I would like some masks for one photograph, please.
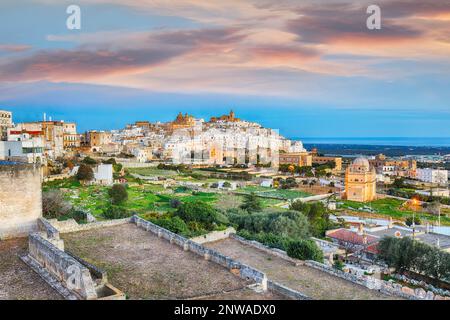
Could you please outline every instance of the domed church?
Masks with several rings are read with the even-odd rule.
[[[369,161],[365,158],[361,157],[354,160],[351,165],[347,166],[345,177],[346,194],[345,195],[347,200],[355,201],[360,202],[366,202],[374,200],[376,197],[376,173],[375,168],[370,166]]]

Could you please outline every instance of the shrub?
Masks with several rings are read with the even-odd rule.
[[[161,219],[153,219],[150,221],[156,224],[177,234],[179,234],[185,236],[190,236],[190,232],[188,227],[184,221],[180,218],[180,217],[177,216],[173,217],[165,217]]]
[[[172,198],[174,199],[170,199],[170,207],[173,208],[177,208],[182,204],[180,200],[178,199]]]
[[[124,202],[124,201],[128,199],[128,193],[124,185],[120,184],[114,184],[111,189],[109,189],[108,193],[111,198],[112,203],[115,204],[120,204]]]
[[[82,162],[85,164],[89,165],[93,165],[97,164],[97,161],[88,156],[84,158]]]
[[[340,260],[339,259],[335,261],[333,265],[334,268],[338,270],[341,270],[342,271],[344,267],[344,263]]]
[[[81,181],[89,181],[93,180],[94,176],[94,175],[93,171],[91,167],[85,164],[81,164],[79,167],[77,174],[77,179]]]
[[[317,261],[323,263],[323,253],[313,240],[301,240],[291,241],[287,246],[287,253],[290,257],[302,260],[312,260]]]
[[[131,216],[133,214],[126,209],[119,206],[112,205],[108,207],[103,211],[103,216],[108,219],[118,219],[127,218]]]
[[[59,190],[50,190],[52,191],[43,192],[42,197],[42,204],[43,216],[50,219],[59,218],[70,213],[72,209],[72,205],[64,199],[63,193]]]

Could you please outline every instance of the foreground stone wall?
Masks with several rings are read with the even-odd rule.
[[[37,221],[42,215],[41,168],[33,165],[25,164],[12,164],[10,165],[0,165],[0,239],[15,237],[25,236],[37,230]]]
[[[101,221],[94,222],[83,224],[78,224],[74,219],[70,219],[62,221],[57,221],[56,219],[52,219],[48,220],[51,225],[61,233],[66,233],[84,231],[100,228],[109,227],[124,224],[131,222],[131,218],[123,218],[125,219],[120,219]]]
[[[28,258],[30,258],[36,262],[49,273],[65,287],[67,288],[73,279],[74,281],[73,286],[70,286],[70,291],[74,293],[81,299],[96,299],[97,297],[96,287],[89,270],[72,257],[55,246],[50,242],[37,233],[29,234],[29,253]]]
[[[230,237],[231,235],[236,233],[235,229],[231,227],[228,228],[222,231],[213,231],[207,234],[200,236],[192,238],[190,240],[197,243],[201,244],[222,240]]]
[[[401,297],[405,299],[414,300],[446,300],[450,298],[439,296],[430,291],[425,291],[424,289],[420,288],[413,289],[398,283],[376,279],[370,276],[362,275],[360,276],[344,272],[314,261],[306,261],[305,265],[312,267],[352,282],[366,287],[370,289],[377,290],[385,294]]]

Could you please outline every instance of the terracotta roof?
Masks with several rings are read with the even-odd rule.
[[[350,243],[355,244],[369,244],[371,243],[378,242],[379,238],[368,234],[365,235],[367,241],[368,242],[364,243],[364,236],[359,234],[356,232],[347,229],[341,228],[340,229],[332,230],[328,232],[327,231],[327,236],[333,239]]]
[[[371,244],[365,248],[365,252],[366,251],[370,253],[377,254],[379,253],[378,246],[378,242]]]

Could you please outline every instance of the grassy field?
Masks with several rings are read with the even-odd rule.
[[[351,208],[356,211],[364,206],[368,206],[374,210],[376,214],[384,215],[389,216],[396,219],[403,220],[410,217],[414,214],[422,220],[422,222],[428,221],[431,222],[436,222],[438,219],[438,217],[427,213],[422,211],[414,212],[413,210],[402,207],[403,202],[405,201],[391,198],[386,198],[380,199],[367,203],[363,204],[362,203],[345,200],[342,200],[343,204],[340,208]],[[450,225],[450,219],[448,216],[444,216],[446,212],[444,209],[441,216],[441,225]]]
[[[253,192],[258,195],[261,196],[274,197],[278,197],[286,199],[290,199],[301,198],[311,196],[311,194],[302,191],[285,189],[275,189],[266,187],[252,186],[248,186],[242,189],[242,191],[246,193],[250,193]]]
[[[128,200],[124,203],[121,206],[135,213],[140,214],[151,212],[161,212],[174,211],[170,204],[171,199],[176,199],[184,203],[198,200],[212,204],[219,209],[226,210],[232,208],[238,208],[242,202],[244,196],[221,193],[209,192],[196,192],[190,189],[182,187],[177,187],[165,189],[162,185],[149,182],[135,183],[137,182],[129,182],[127,190],[128,194]],[[108,191],[111,187],[96,185],[81,185],[76,179],[65,179],[51,182],[48,182],[43,185],[43,190],[48,191],[52,189],[59,189],[64,193],[64,197],[75,207],[84,210],[88,211],[99,219],[103,219],[102,214],[104,210],[110,204],[110,199]],[[282,200],[264,198],[260,198],[264,208],[272,207],[282,202]],[[289,190],[277,190],[273,189],[274,195],[279,191],[285,196],[288,194],[294,197],[304,194]],[[264,191],[272,194],[271,188],[263,188]],[[146,170],[154,168],[142,168]]]

